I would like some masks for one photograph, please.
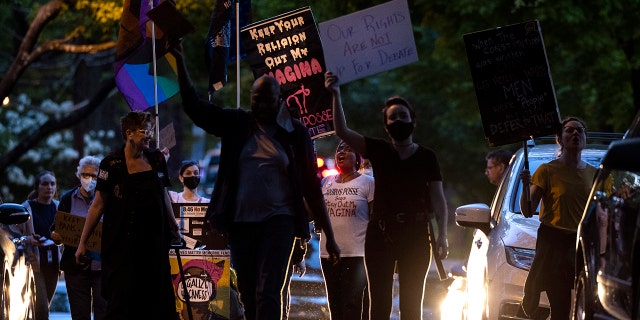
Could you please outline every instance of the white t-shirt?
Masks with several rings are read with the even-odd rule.
[[[197,201],[189,201],[183,198],[183,192],[181,192],[169,191],[169,195],[172,203],[209,203],[211,199],[204,197],[200,196]]]
[[[327,177],[323,180],[322,189],[332,227],[336,241],[343,257],[363,257],[366,230],[369,219],[369,214],[368,203],[374,200],[374,178],[368,175],[363,174],[358,177],[350,181],[342,183],[336,182],[339,175],[335,175]],[[326,250],[326,244],[325,235],[320,236],[320,258],[328,258],[329,255]]]

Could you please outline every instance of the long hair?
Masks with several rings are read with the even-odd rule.
[[[39,186],[41,182],[43,176],[48,175],[52,175],[57,180],[56,176],[55,175],[52,171],[44,170],[36,174],[34,181],[33,188],[33,190],[28,194],[27,199],[29,200],[33,200],[37,199],[39,195],[38,192]],[[54,198],[57,197],[57,188],[56,186],[56,191],[54,197]]]

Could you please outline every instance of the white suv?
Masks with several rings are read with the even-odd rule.
[[[523,148],[515,153],[490,206],[481,203],[465,205],[457,208],[455,214],[456,224],[463,227],[476,228],[467,263],[466,282],[467,301],[464,307],[463,316],[467,319],[528,319],[519,311],[523,295],[525,281],[535,254],[535,247],[538,227],[540,223],[537,214],[530,218],[526,218],[521,214],[519,201],[522,190],[522,184],[519,176],[525,165]],[[531,140],[526,143],[529,169],[532,175],[540,164],[551,161],[557,156],[558,145],[551,143],[535,145]],[[583,160],[598,168],[608,144],[589,144],[582,152]],[[539,306],[544,309],[540,316],[544,320],[549,313],[549,305],[546,295],[542,293]],[[606,142],[621,137],[616,134],[602,134],[597,136],[589,135],[588,142],[596,138]]]

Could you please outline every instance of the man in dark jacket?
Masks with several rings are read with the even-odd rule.
[[[281,319],[281,295],[289,267],[295,237],[310,239],[309,218],[313,219],[316,226],[322,229],[327,237],[327,249],[334,261],[339,259],[339,249],[335,241],[318,178],[315,151],[307,129],[300,121],[291,118],[280,99],[280,86],[275,78],[266,76],[258,78],[252,86],[251,111],[239,109],[225,109],[200,99],[191,82],[182,54],[181,45],[174,49],[178,62],[178,73],[184,110],[194,123],[209,133],[221,138],[221,154],[218,175],[207,213],[207,219],[220,232],[227,233],[231,255],[231,264],[237,273],[240,298],[245,308],[246,319]]]

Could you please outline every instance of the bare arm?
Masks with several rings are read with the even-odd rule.
[[[441,259],[445,259],[448,254],[447,227],[448,221],[448,213],[446,199],[444,195],[442,181],[429,181],[429,191],[430,199],[438,227],[437,247],[437,253]]]
[[[102,191],[97,190],[94,199],[88,211],[87,218],[86,218],[82,233],[75,256],[76,258],[76,262],[80,264],[82,262],[79,258],[86,253],[86,243],[89,238],[91,234],[94,230],[102,216],[104,206],[106,199],[106,195],[103,197]]]
[[[542,196],[544,190],[538,186],[531,183],[531,177],[530,173],[526,170],[519,174],[524,186],[529,185],[529,190],[523,190],[520,199],[520,203],[521,213],[526,217],[532,217],[541,200]],[[528,191],[528,200],[526,191]],[[530,203],[527,202],[530,198]]]
[[[330,72],[325,72],[325,87],[332,93],[332,107],[333,121],[336,133],[337,136],[343,140],[355,151],[362,154],[366,154],[364,137],[359,133],[347,127],[341,100],[340,89],[337,76]]]

